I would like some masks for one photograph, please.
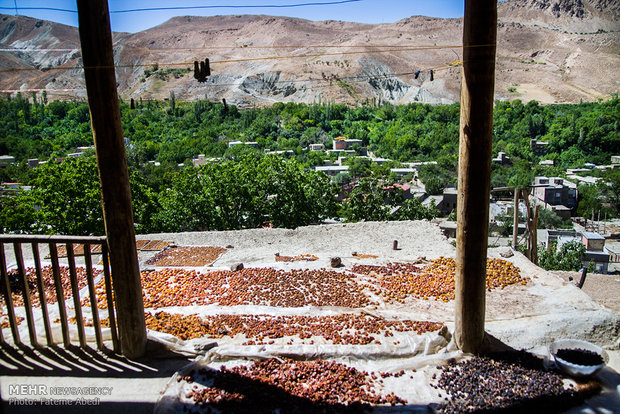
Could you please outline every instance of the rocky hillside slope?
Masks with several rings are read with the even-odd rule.
[[[394,23],[373,25],[335,21],[316,22],[295,18],[242,15],[207,17],[177,17],[150,29],[133,34],[116,33],[114,46],[119,92],[124,99],[164,99],[173,91],[177,100],[220,99],[243,106],[266,105],[279,101],[309,102],[332,101],[354,104],[369,102],[407,103],[411,102],[446,103],[459,101],[461,48],[456,47],[461,41],[462,19],[443,19],[415,16]],[[620,83],[619,6],[616,0],[511,0],[499,3],[496,97],[502,99],[537,100],[544,103],[591,101],[618,92]],[[0,90],[54,89],[47,94],[52,98],[73,99],[86,97],[80,63],[79,39],[76,28],[20,16],[0,16]],[[198,83],[189,70],[194,60],[210,59],[212,75],[206,83]]]

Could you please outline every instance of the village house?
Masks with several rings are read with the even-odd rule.
[[[501,152],[500,150],[497,157],[492,159],[492,162],[495,163],[502,165],[506,165],[511,163],[510,157],[507,156],[505,152]]]
[[[577,208],[578,192],[576,184],[570,182],[558,177],[535,177],[535,185],[533,189],[533,194],[538,204],[555,212],[563,218],[569,218],[571,213]]]
[[[533,153],[537,156],[544,155],[546,152],[549,145],[549,143],[544,141],[539,141],[535,139],[531,139],[530,141],[530,145]]]
[[[236,140],[237,141],[230,141],[228,144],[228,148],[230,148],[236,145],[246,145],[254,148],[258,148],[259,145],[258,142],[249,141],[245,142]]]
[[[14,164],[15,162],[15,157],[13,156],[7,155],[4,155],[0,156],[0,167],[5,167],[11,164]]]
[[[359,155],[365,156],[368,154],[367,147],[363,147],[363,141],[359,139],[348,139],[344,137],[336,137],[333,141],[333,148],[330,152],[344,153],[351,154],[355,153],[354,146],[358,146]]]
[[[583,266],[586,267],[593,263],[595,272],[604,274],[608,273],[610,254],[605,251],[605,238],[597,232],[582,232],[582,242],[586,249],[583,260]]]
[[[349,171],[349,166],[331,165],[326,165],[322,166],[316,166],[314,171],[318,171],[322,172],[331,177],[335,177],[338,173],[345,172]]]

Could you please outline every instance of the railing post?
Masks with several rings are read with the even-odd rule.
[[[517,251],[518,237],[519,213],[519,189],[515,187],[513,197],[513,225],[512,246],[513,250]]]
[[[5,302],[7,309],[7,313],[13,338],[15,344],[21,344],[21,340],[17,324],[12,297],[12,293],[10,287],[10,283],[6,266],[6,259],[4,247],[4,243],[0,243],[0,276],[2,280],[2,290],[5,297]]]
[[[15,241],[14,246],[15,257],[17,264],[18,272],[18,276],[22,285],[22,294],[24,306],[31,346],[36,347],[38,346],[36,335],[36,329],[32,309],[32,305],[26,271],[24,264],[21,243]]]
[[[80,297],[79,292],[79,287],[77,277],[73,247],[73,243],[67,243],[66,245],[70,280],[73,299],[76,323],[80,345],[82,347],[86,347],[86,342],[84,328],[84,322],[82,314]]]
[[[53,346],[53,340],[51,328],[50,326],[49,315],[47,307],[47,300],[45,294],[45,290],[43,284],[41,265],[40,258],[39,247],[37,242],[32,242],[31,246],[33,254],[33,259],[35,263],[36,279],[39,298],[39,304],[41,308],[44,325],[45,332],[46,336],[46,341],[48,346]]]
[[[120,353],[120,346],[117,331],[114,299],[112,283],[109,270],[108,249],[105,243],[102,246],[102,258],[104,275],[104,279],[108,312],[108,318],[111,331],[114,352]]]
[[[57,244],[54,242],[50,242],[49,245],[50,256],[52,263],[52,273],[54,281],[57,302],[59,310],[59,316],[63,340],[63,345],[68,348],[71,344],[69,336],[67,315],[64,298],[64,292],[61,279],[61,276],[59,272],[59,264],[57,248]]]
[[[91,309],[93,325],[95,333],[98,350],[103,350],[103,342],[99,317],[98,310],[98,306],[93,277],[92,266],[92,260],[90,252],[90,243],[84,243],[84,253],[86,273]]]

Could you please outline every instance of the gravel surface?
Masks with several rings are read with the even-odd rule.
[[[295,256],[305,254],[316,254],[320,259],[312,263],[314,267],[329,267],[329,258],[335,256],[341,257],[345,265],[360,263],[360,259],[353,257],[353,253],[378,255],[372,262],[386,263],[390,261],[412,261],[422,256],[433,259],[443,256],[454,257],[455,249],[442,234],[438,226],[428,221],[405,221],[403,222],[369,222],[312,226],[300,227],[296,229],[251,229],[240,231],[195,232],[164,234],[138,235],[138,239],[160,239],[173,240],[175,244],[187,246],[233,246],[214,263],[213,267],[228,267],[237,262],[250,263],[254,266],[267,263],[273,264],[276,252],[284,256]],[[393,241],[398,240],[398,250],[393,250]],[[308,267],[309,262],[302,262],[302,267]]]

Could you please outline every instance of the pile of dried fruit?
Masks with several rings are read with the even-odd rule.
[[[287,307],[296,307],[308,305],[319,306],[335,306],[362,307],[366,305],[367,299],[360,291],[352,276],[337,272],[322,270],[293,270],[289,272],[267,268],[250,268],[235,272],[219,271],[202,274],[191,274],[183,273],[171,275],[164,273],[155,273],[145,274],[143,278],[145,290],[150,299],[145,301],[150,307],[190,304],[201,304],[218,303],[224,306],[251,304]],[[166,293],[158,291],[163,283],[179,286],[178,292],[184,295],[179,304],[178,298],[171,297]]]
[[[107,309],[108,305],[107,306],[107,301],[105,284],[105,280],[103,277],[95,286],[95,292],[97,303],[97,309]],[[81,301],[81,307],[90,307],[90,296],[85,296]],[[114,289],[112,295],[112,301],[116,300],[115,299]]]
[[[275,258],[276,262],[284,262],[305,261],[314,261],[318,260],[318,257],[314,255],[308,254],[303,254],[295,256],[282,256],[276,253]]]
[[[57,302],[56,291],[53,277],[52,266],[46,266],[41,269],[42,279],[42,283],[46,300],[48,304],[53,304]],[[8,271],[13,302],[14,306],[23,306],[22,285],[21,281],[16,270]],[[26,269],[26,276],[32,304],[36,307],[40,306],[39,295],[36,283],[36,269],[30,267]],[[66,300],[72,297],[71,286],[68,267],[61,266],[59,272],[63,290],[64,299]],[[79,289],[83,288],[87,285],[86,274],[86,269],[82,267],[76,267],[77,280]],[[94,279],[102,272],[96,269],[92,269]],[[0,298],[0,304],[4,304],[4,294]]]
[[[159,266],[163,267],[168,266],[176,266],[199,267],[206,266],[212,263],[220,257],[228,249],[220,247],[200,246],[186,246],[182,247],[172,247],[164,250],[158,253],[147,261],[146,264]]]
[[[448,393],[444,403],[438,407],[440,413],[495,412],[502,410],[501,412],[560,412],[580,402],[584,395],[573,388],[565,388],[562,377],[559,373],[545,370],[540,359],[524,351],[498,354],[487,357],[475,357],[457,363],[453,362],[441,368],[442,372],[436,384],[430,385]]]
[[[56,246],[57,258],[67,258],[67,253],[66,244],[57,244]],[[85,248],[84,244],[73,244],[73,252],[74,256],[84,256],[84,248]],[[90,252],[93,254],[99,254],[102,252],[102,248],[100,244],[90,244]],[[44,259],[50,259],[50,253]]]
[[[136,243],[136,247],[143,251],[156,251],[161,250],[167,247],[172,243],[171,241],[153,240],[145,240],[141,247],[138,247],[138,243],[143,241],[137,241]]]
[[[360,314],[345,314],[334,316],[281,316],[259,315],[223,315],[199,317],[195,315],[181,315],[164,312],[158,312],[153,315],[145,313],[147,328],[153,330],[172,334],[183,340],[201,337],[210,337],[214,338],[244,334],[246,338],[252,340],[244,343],[248,345],[270,343],[264,341],[287,336],[297,336],[303,340],[315,336],[319,336],[336,344],[366,344],[376,341],[375,335],[393,336],[391,331],[402,332],[415,332],[419,334],[438,330],[444,325],[434,322],[405,320],[403,321],[382,319]]]
[[[378,383],[370,377],[368,373],[331,361],[301,361],[270,359],[249,365],[228,369],[221,367],[220,371],[203,369],[178,379],[192,384],[192,389],[184,396],[203,408],[213,408],[223,412],[246,413],[255,413],[292,412],[299,413],[346,412],[357,413],[371,410],[371,405],[388,404],[403,404],[407,402],[393,394],[381,395],[374,391]]]
[[[425,299],[432,297],[446,302],[454,299],[455,259],[439,258],[422,268],[413,264],[393,263],[384,266],[356,265],[351,269],[355,274],[322,269],[314,270],[295,269],[287,271],[270,268],[249,268],[233,272],[225,270],[203,273],[182,269],[162,269],[141,272],[145,308],[156,308],[172,306],[190,306],[216,304],[223,306],[248,305],[261,305],[287,307],[316,306],[334,306],[358,308],[371,304],[370,299],[361,291],[365,287],[376,294],[384,297],[390,302],[402,302],[409,296]],[[519,269],[509,262],[498,259],[490,259],[487,263],[487,276],[486,285],[489,290],[518,283],[526,285],[526,279],[520,276]],[[105,289],[103,280],[96,286],[99,308],[106,308]],[[364,284],[358,283],[356,274],[370,276]],[[82,304],[88,307],[89,301],[85,298]]]
[[[403,302],[405,298],[412,295],[426,300],[431,297],[447,302],[455,298],[455,279],[456,263],[454,259],[442,257],[433,261],[426,266],[421,268],[412,264],[398,263],[391,263],[385,266],[357,265],[353,266],[352,271],[359,274],[372,276],[373,280],[370,289],[374,293],[382,296],[391,301]],[[487,264],[487,271],[486,286],[488,290],[499,288],[518,283],[526,285],[526,281],[520,274],[519,269],[509,262],[501,259],[488,259]]]
[[[9,328],[10,325],[8,316],[4,313],[2,308],[0,308],[0,328]],[[24,318],[16,315],[15,318],[17,325],[20,325]]]
[[[317,270],[296,270],[284,271],[271,268],[248,268],[233,272],[224,270],[202,273],[193,270],[175,269],[164,269],[141,272],[143,295],[145,308],[158,308],[172,306],[190,306],[216,304],[223,306],[248,305],[262,305],[286,307],[319,306],[339,306],[353,308],[360,308],[369,304],[369,300],[362,292],[353,275],[323,269]],[[96,286],[98,308],[106,308],[105,286],[103,280]],[[86,297],[82,306],[88,306],[90,302]]]
[[[136,249],[139,250],[140,250],[145,246],[151,242],[151,240],[136,240]]]
[[[356,252],[355,252],[351,255],[354,257],[359,259],[372,258],[378,258],[378,256],[377,255],[367,254],[360,254]]]
[[[67,257],[67,252],[66,245],[62,244],[58,244],[57,246],[56,244],[56,249],[57,257],[62,258]],[[45,255],[45,259],[50,259],[51,257],[51,255],[49,253],[46,257]],[[75,251],[75,246],[74,249]]]
[[[520,275],[520,270],[510,262],[502,259],[488,259],[486,269],[487,273],[486,284],[487,289],[490,290],[496,288],[502,289],[507,286],[515,284],[527,285],[527,280]]]
[[[237,272],[217,271],[204,274],[183,272],[171,274],[164,272],[152,272],[143,274],[143,287],[145,294],[145,307],[201,305],[216,303],[223,306],[244,305],[264,305],[285,307],[316,306],[340,306],[356,308],[365,306],[369,301],[360,290],[352,275],[326,270],[292,270],[287,272],[269,268],[248,268]]]

